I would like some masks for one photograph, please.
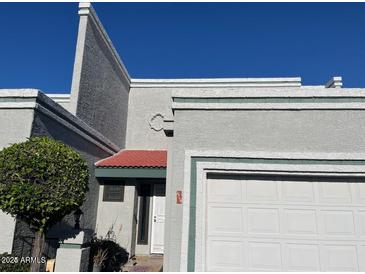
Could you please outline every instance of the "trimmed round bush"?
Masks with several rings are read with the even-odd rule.
[[[0,151],[0,209],[24,220],[39,231],[44,231],[48,228],[79,207],[84,202],[87,189],[89,174],[87,164],[83,158],[75,151],[70,147],[58,141],[45,137],[32,137],[25,142],[12,145]]]

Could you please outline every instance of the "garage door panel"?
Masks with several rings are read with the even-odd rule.
[[[361,204],[365,205],[365,184],[358,183],[353,185],[355,186],[353,187],[355,190],[357,201],[360,205]]]
[[[243,220],[244,218],[243,214],[244,208],[240,207],[227,206],[221,207],[213,205],[214,206],[209,206],[208,213],[208,235],[220,234],[223,235],[232,234],[236,234],[241,235],[244,231],[244,224]]]
[[[280,227],[279,222],[280,224],[279,215],[279,209],[275,208],[248,208],[247,213],[248,211],[248,233],[272,233],[276,234],[280,232]]]
[[[284,269],[288,271],[320,271],[320,250],[318,244],[306,244],[290,243],[284,245],[284,260],[286,263]]]
[[[322,249],[321,257],[323,262],[322,267],[324,271],[358,271],[358,264],[357,260],[358,256],[357,253],[357,249],[355,245],[325,245]]]
[[[365,237],[365,210],[363,211],[359,211],[358,214],[359,230],[359,232],[360,236]]]
[[[255,242],[250,242],[248,245],[249,249],[248,248],[249,260],[249,270],[253,270],[260,271],[258,270],[266,271],[264,270],[276,271],[274,270],[281,271],[281,248],[280,243]]]
[[[248,182],[246,186],[247,190],[247,200],[256,202],[263,201],[277,201],[279,198],[278,184],[277,182],[269,181],[259,181],[253,180]]]
[[[351,204],[352,201],[351,196],[351,185],[350,183],[328,182],[320,182],[318,183],[319,195],[319,202],[323,204]]]
[[[365,259],[362,258],[365,258],[365,244],[360,245],[358,245],[358,256],[359,260],[358,261],[359,267],[359,271],[365,271]]]
[[[247,250],[246,243],[240,241],[218,240],[213,240],[209,242],[207,253],[207,261],[208,271],[239,271],[247,267],[246,263],[244,258],[247,258]]]
[[[354,218],[353,211],[337,210],[324,210],[320,211],[321,219],[323,223],[323,231],[322,231],[325,236],[345,236],[354,235],[355,233]]]
[[[283,226],[282,224],[284,234],[317,234],[317,223],[316,210],[312,209],[293,209],[285,208],[283,211],[284,218],[283,219]]]
[[[314,202],[315,200],[315,195],[314,190],[313,183],[303,182],[284,182],[286,181],[282,182],[282,200],[296,203],[307,202]]]
[[[225,180],[224,187],[222,187],[222,180],[218,180],[210,179],[210,186],[208,189],[208,202],[212,202],[229,203],[227,204],[234,203],[240,203],[245,200],[245,185],[242,181],[236,180]]]

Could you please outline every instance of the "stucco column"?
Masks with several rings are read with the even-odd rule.
[[[90,248],[81,248],[84,236],[84,232],[80,232],[76,237],[64,240],[60,243],[60,247],[57,251],[55,270],[55,272],[85,272],[87,271],[89,256]]]

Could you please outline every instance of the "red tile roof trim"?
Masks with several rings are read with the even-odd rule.
[[[166,168],[167,164],[167,150],[121,150],[121,151],[107,158],[98,161],[95,164],[96,167],[103,167],[126,168]]]

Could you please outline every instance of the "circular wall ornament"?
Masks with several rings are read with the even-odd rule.
[[[149,123],[150,128],[156,131],[161,131],[163,129],[164,117],[162,114],[158,113],[154,115],[153,115],[150,120]]]

